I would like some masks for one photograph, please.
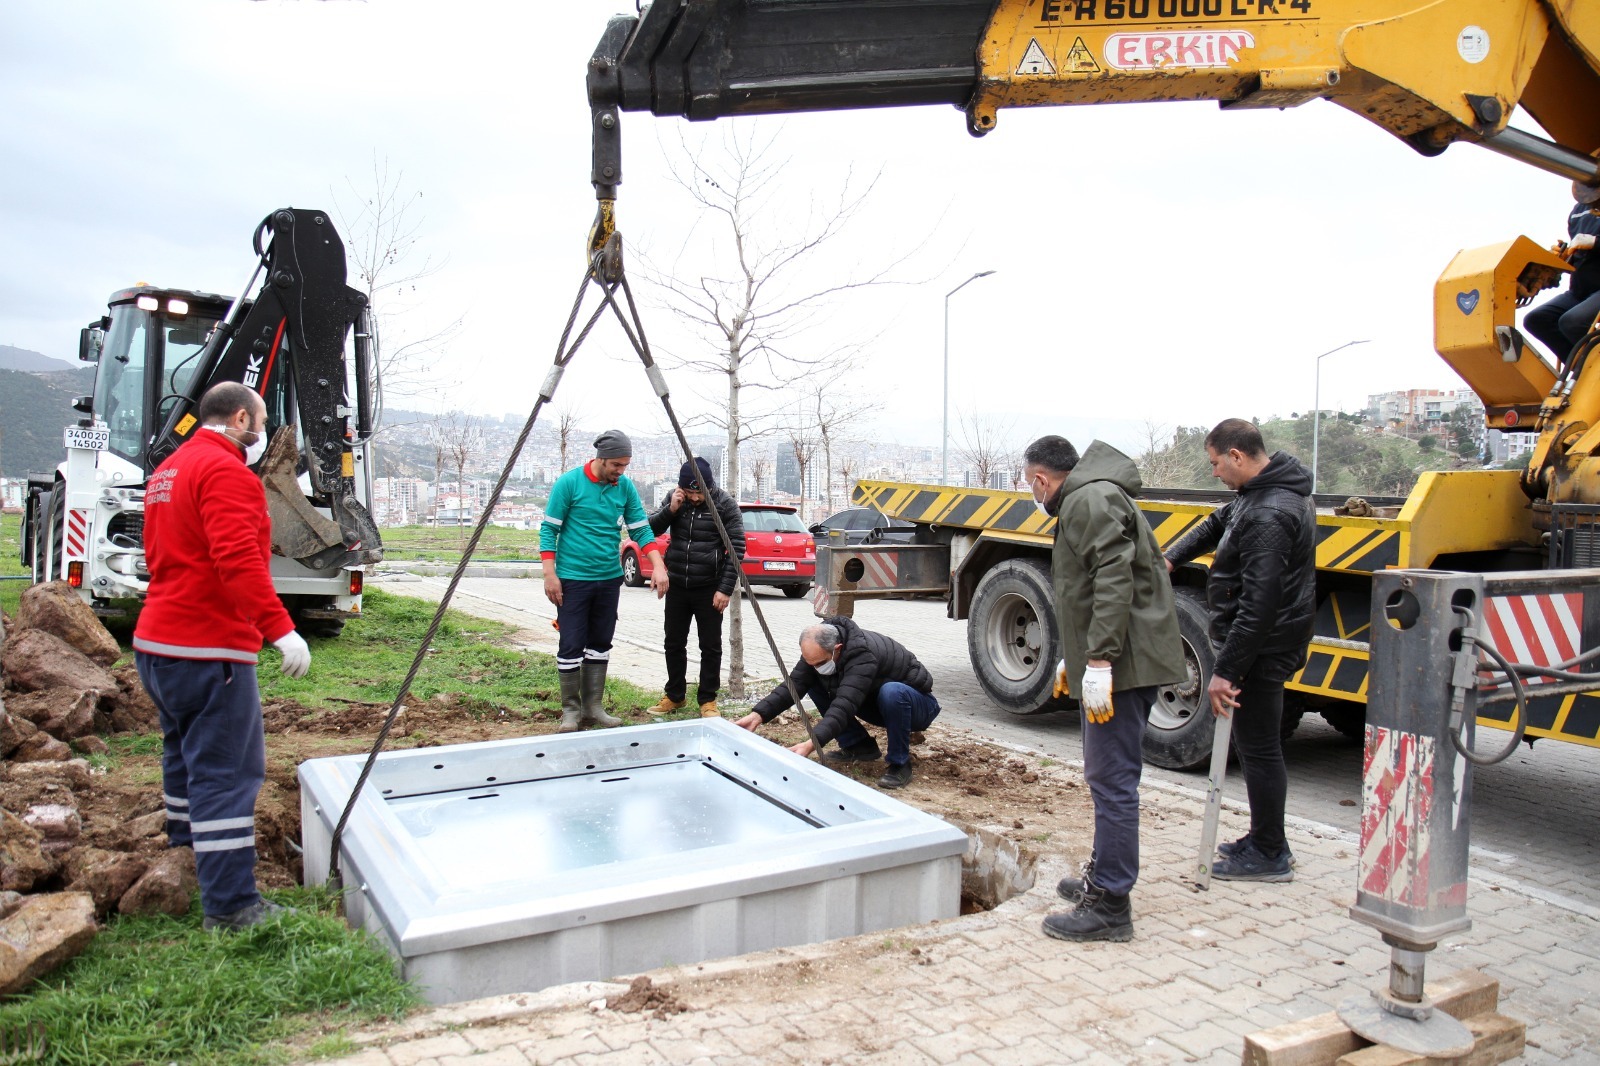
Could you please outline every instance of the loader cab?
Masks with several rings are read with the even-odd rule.
[[[154,441],[180,398],[189,395],[202,366],[205,344],[227,311],[229,299],[214,294],[139,286],[114,294],[106,316],[83,331],[79,356],[98,363],[92,406],[93,416],[109,427],[108,451],[149,473],[162,461],[181,440]],[[268,438],[282,425],[296,423],[290,373],[269,373],[265,393]],[[284,338],[282,366],[287,367],[289,342]],[[248,313],[248,302],[240,314]]]

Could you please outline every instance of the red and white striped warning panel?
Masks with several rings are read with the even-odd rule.
[[[825,617],[833,613],[831,597],[825,588],[820,585],[814,585],[811,598],[815,617]]]
[[[83,559],[86,555],[89,521],[89,512],[85,510],[67,510],[63,541],[64,553],[67,558]]]
[[[1363,795],[1357,886],[1364,892],[1390,903],[1421,908],[1427,905],[1427,868],[1429,849],[1429,821],[1433,804],[1434,739],[1368,724],[1364,754]]]
[[[1511,662],[1544,666],[1549,666],[1571,659],[1581,651],[1583,599],[1582,593],[1561,594],[1534,594],[1488,598],[1485,606],[1483,638]],[[1551,679],[1525,678],[1526,685],[1545,682]]]
[[[859,556],[864,566],[864,574],[857,587],[861,589],[891,589],[897,587],[899,554],[894,552],[886,553],[865,553]]]

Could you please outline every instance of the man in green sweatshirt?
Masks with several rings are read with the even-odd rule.
[[[651,585],[660,598],[668,589],[668,576],[635,485],[622,475],[632,460],[631,441],[620,430],[608,430],[595,440],[596,458],[560,476],[552,486],[539,536],[545,594],[556,607],[559,636],[557,659],[563,711],[559,732],[573,732],[585,725],[617,726],[621,720],[604,712],[604,686],[615,629],[623,574],[620,561],[621,528],[624,523],[652,563]]]

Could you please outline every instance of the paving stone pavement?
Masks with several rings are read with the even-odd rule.
[[[1043,937],[1038,921],[1055,906],[1054,881],[1069,871],[1068,842],[1046,844],[1035,887],[988,912],[901,930],[650,973],[657,984],[669,985],[692,1009],[660,1019],[604,1009],[603,1000],[626,985],[589,983],[435,1009],[401,1024],[353,1034],[362,1050],[337,1062],[351,1066],[437,1066],[554,1063],[977,1063],[1236,1063],[1244,1034],[1321,1013],[1385,983],[1388,953],[1375,932],[1347,917],[1354,900],[1352,838],[1346,826],[1295,818],[1288,833],[1299,863],[1295,882],[1286,885],[1216,884],[1204,894],[1190,884],[1202,797],[1182,780],[1150,774],[1143,792],[1142,877],[1134,895],[1136,937],[1128,944],[1069,945]],[[1528,1023],[1527,1063],[1600,1063],[1600,913],[1579,898],[1504,875],[1494,854],[1474,853],[1468,931],[1448,936],[1429,960],[1431,978],[1474,967],[1501,982],[1501,1012]],[[642,636],[613,659],[617,673],[650,685],[659,670],[659,655]],[[487,616],[512,594],[496,588],[457,605]],[[1238,836],[1248,825],[1241,807],[1232,803],[1224,811],[1222,837]],[[512,616],[536,599],[537,587],[522,581]],[[1048,773],[1078,774],[1070,759]],[[936,670],[942,694],[957,686]],[[794,631],[805,616],[784,611]]]

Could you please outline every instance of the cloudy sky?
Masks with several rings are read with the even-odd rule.
[[[1020,437],[1051,429],[1137,448],[1142,424],[1209,424],[1231,415],[1266,417],[1312,407],[1316,355],[1355,339],[1371,341],[1323,360],[1323,406],[1359,408],[1370,391],[1459,385],[1431,348],[1431,284],[1457,250],[1527,234],[1544,244],[1564,234],[1567,183],[1466,145],[1429,161],[1343,110],[1319,101],[1293,111],[1223,113],[1210,103],[1008,110],[988,138],[969,138],[959,111],[939,108],[690,124],[638,114],[625,115],[621,228],[631,248],[689,279],[709,270],[706,221],[670,173],[685,150],[714,158],[731,126],[766,141],[783,165],[769,183],[769,232],[786,237],[849,182],[877,179],[876,191],[845,233],[796,285],[812,288],[907,257],[889,285],[835,300],[797,345],[812,352],[862,345],[844,387],[875,403],[880,437],[938,444],[946,292],[976,271],[996,270],[949,300],[951,413],[1009,422]],[[432,270],[389,321],[386,340],[427,336],[461,319],[426,383],[390,405],[525,414],[547,369],[579,279],[592,206],[584,66],[618,0],[525,2],[174,0],[158,3],[9,0],[0,10],[0,159],[0,342],[71,359],[78,332],[115,288],[138,281],[232,293],[250,274],[252,228],[276,206],[319,207],[352,219],[382,166],[417,198],[415,264]],[[594,423],[652,430],[665,425],[644,377],[615,327],[601,329],[567,374],[558,399]],[[651,337],[671,356],[693,356],[709,342],[679,328],[656,291],[636,276]],[[663,360],[685,414],[704,414],[718,385]]]

